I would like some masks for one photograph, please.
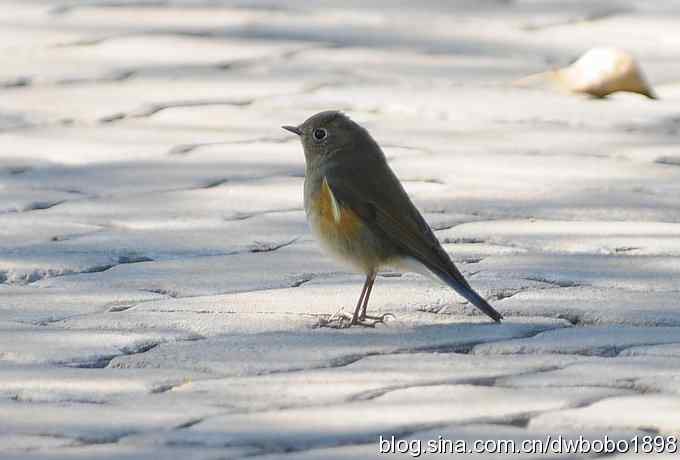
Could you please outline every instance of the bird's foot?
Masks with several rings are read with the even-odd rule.
[[[360,319],[367,319],[376,321],[381,322],[385,322],[386,317],[387,318],[391,318],[395,320],[396,320],[396,315],[390,312],[388,312],[378,316],[366,315],[365,315]]]
[[[356,326],[375,328],[376,325],[385,323],[386,318],[390,317],[396,319],[395,315],[391,313],[386,313],[379,316],[363,315],[363,317],[356,317],[348,313],[342,309],[326,318],[320,318],[316,327],[324,327],[338,329],[343,329]]]
[[[396,316],[392,313],[388,312],[378,316],[374,316],[365,314],[361,316],[357,321],[365,324],[362,324],[367,327],[375,327],[376,324],[385,324],[387,318],[396,319]]]

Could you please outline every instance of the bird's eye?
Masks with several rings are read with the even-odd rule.
[[[318,128],[313,131],[313,136],[316,141],[320,141],[324,140],[327,136],[327,130],[323,128]]]

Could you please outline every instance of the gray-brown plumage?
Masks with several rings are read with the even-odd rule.
[[[314,115],[299,126],[284,126],[284,128],[299,135],[303,144],[306,161],[304,193],[306,215],[315,234],[325,248],[366,275],[366,281],[350,323],[360,324],[370,317],[366,314],[368,300],[377,271],[384,266],[409,267],[424,268],[451,287],[495,321],[499,321],[503,317],[472,289],[442,247],[427,223],[414,205],[389,166],[381,149],[366,130],[340,112],[328,111]]]

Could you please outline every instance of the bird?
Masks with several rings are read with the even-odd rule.
[[[353,314],[332,315],[331,319],[341,327],[361,326],[374,327],[389,315],[373,316],[367,314],[368,303],[378,270],[385,267],[417,272],[439,279],[496,322],[500,322],[503,316],[473,289],[457,268],[434,234],[431,228],[413,203],[388,163],[382,150],[367,130],[340,111],[330,110],[315,114],[299,125],[285,125],[281,128],[299,136],[305,155],[304,207],[312,232],[325,250],[355,270],[365,275],[365,281]]]

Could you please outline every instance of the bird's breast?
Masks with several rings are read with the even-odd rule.
[[[328,238],[337,239],[353,239],[360,238],[363,224],[355,212],[348,208],[341,205],[337,200],[327,181],[323,180],[319,189],[316,205],[313,211],[316,215],[316,223],[318,230]]]
[[[372,240],[372,234],[360,218],[351,208],[343,206],[339,203],[327,181],[322,179],[317,187],[306,191],[307,196],[305,206],[311,229],[324,248],[329,252],[350,265],[362,271],[370,272],[380,263],[380,256],[376,251],[376,246]]]

